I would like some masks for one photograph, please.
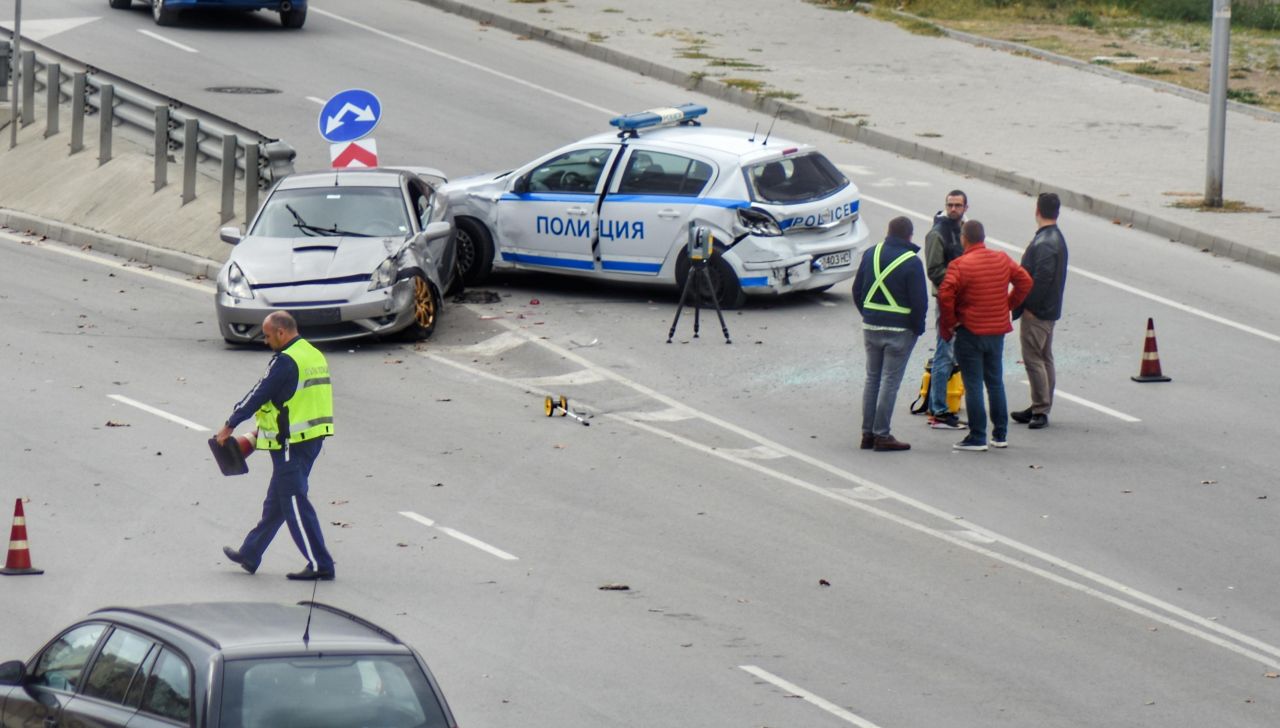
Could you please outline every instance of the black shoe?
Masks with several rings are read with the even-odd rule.
[[[258,565],[249,565],[241,554],[236,550],[228,546],[223,546],[223,552],[226,558],[232,562],[238,564],[242,569],[250,574],[255,574]]]
[[[1036,414],[1031,417],[1029,424],[1029,429],[1043,429],[1049,425],[1047,415],[1041,414]]]
[[[1010,412],[1010,418],[1015,422],[1021,424],[1026,424],[1032,421],[1033,415],[1031,408],[1028,408],[1023,410]]]
[[[336,579],[334,570],[324,571],[315,571],[310,565],[301,571],[287,574],[287,579],[292,580],[301,580],[305,581],[324,580],[328,581]]]
[[[874,438],[873,450],[879,452],[894,451],[903,451],[911,449],[909,444],[898,440],[891,435],[886,436],[878,436]]]
[[[874,446],[875,436],[871,433],[863,433],[861,438],[860,449],[865,450],[872,449]]]

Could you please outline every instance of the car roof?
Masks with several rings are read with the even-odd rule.
[[[344,187],[400,187],[402,177],[409,173],[403,170],[374,168],[368,169],[348,169],[294,173],[282,179],[277,189],[287,189],[310,188],[326,186]]]
[[[313,647],[318,644],[384,649],[403,645],[393,634],[363,619],[333,606],[315,603],[315,610],[309,610],[306,601],[297,605],[261,602],[204,602],[200,603],[166,604],[137,607],[108,607],[94,611],[89,617],[106,619],[152,631],[163,628],[203,642],[215,649],[229,651],[269,647],[304,649],[303,631],[309,631],[309,644]]]
[[[780,156],[785,149],[812,149],[810,145],[770,136],[765,144],[766,133],[752,132],[715,127],[680,125],[641,131],[635,139],[639,142],[674,149],[730,154],[742,158]],[[618,133],[604,133],[581,140],[588,143],[617,142]]]

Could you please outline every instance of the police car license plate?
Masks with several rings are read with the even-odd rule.
[[[327,307],[325,308],[299,309],[290,312],[300,326],[305,325],[312,326],[316,325],[335,324],[341,321],[340,309],[336,307]]]
[[[851,264],[851,251],[846,251],[825,255],[819,260],[823,269],[845,266]]]

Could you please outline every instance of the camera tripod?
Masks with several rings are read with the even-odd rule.
[[[726,344],[731,344],[730,335],[718,301],[712,281],[708,265],[708,260],[704,258],[691,261],[691,268],[686,278],[676,313],[669,331],[667,343],[671,343],[675,333],[680,317],[692,290],[693,290],[694,321],[693,338],[699,338],[700,320],[700,304],[701,292],[695,290],[700,282],[705,284],[705,289],[709,294],[722,328]]]

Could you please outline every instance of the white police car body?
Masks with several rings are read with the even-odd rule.
[[[524,269],[557,272],[613,280],[683,285],[690,266],[686,250],[691,224],[710,228],[716,243],[710,271],[720,304],[735,307],[748,295],[825,289],[854,275],[859,252],[866,246],[869,232],[859,217],[859,190],[815,147],[756,133],[698,126],[694,120],[707,109],[691,105],[619,117],[610,122],[623,131],[597,135],[564,147],[513,171],[453,181],[442,189],[455,213],[460,264],[467,282],[481,281],[491,269]]]

